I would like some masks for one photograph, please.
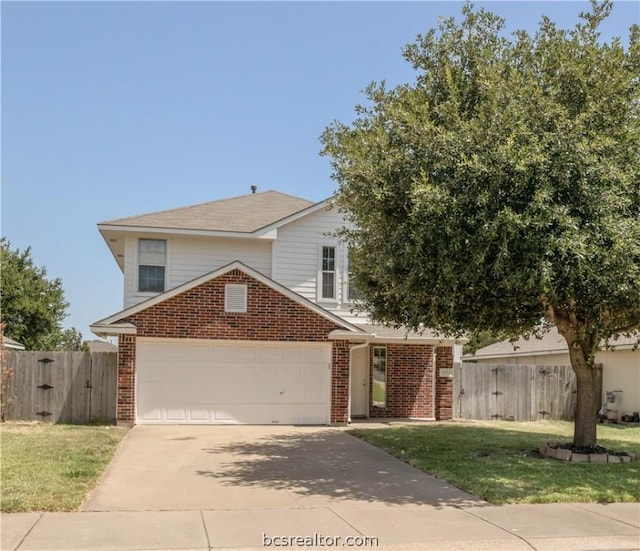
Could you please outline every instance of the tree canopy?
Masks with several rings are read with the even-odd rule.
[[[57,278],[52,280],[47,279],[46,269],[35,265],[31,256],[30,247],[23,251],[11,249],[10,241],[3,237],[0,241],[1,311],[2,320],[5,324],[5,335],[24,344],[27,350],[79,350],[82,346],[82,335],[74,328],[62,328],[62,322],[67,315],[68,303],[65,298],[61,280]]]
[[[322,133],[323,154],[330,156],[338,189],[335,200],[354,224],[342,234],[352,247],[353,276],[364,297],[363,305],[379,321],[417,328],[424,326],[459,335],[469,331],[489,331],[515,337],[539,331],[543,322],[555,325],[567,341],[579,387],[575,443],[594,443],[597,408],[593,360],[599,344],[618,334],[640,329],[640,28],[632,25],[626,47],[620,39],[602,42],[598,27],[611,11],[611,2],[593,3],[590,13],[583,13],[573,29],[564,31],[544,16],[534,36],[520,30],[507,37],[502,18],[466,3],[459,23],[450,17],[404,48],[404,56],[416,71],[415,82],[387,90],[384,83],[372,83],[366,90],[367,105],[356,107],[357,118],[349,125],[336,121]]]

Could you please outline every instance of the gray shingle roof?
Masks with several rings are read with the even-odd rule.
[[[313,205],[313,202],[271,190],[263,192],[173,209],[123,218],[102,222],[100,225],[146,227],[191,230],[200,230],[251,233],[277,222]]]

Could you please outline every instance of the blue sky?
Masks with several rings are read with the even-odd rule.
[[[401,47],[437,24],[439,16],[459,15],[461,2],[98,2],[6,2],[2,2],[2,232],[18,248],[30,246],[36,263],[47,268],[49,277],[61,277],[71,307],[64,325],[78,328],[90,339],[89,324],[122,308],[122,275],[95,225],[100,221],[244,194],[255,184],[261,191],[272,189],[318,201],[331,195],[334,189],[328,159],[319,156],[321,131],[334,119],[349,122],[368,82],[384,80],[391,85],[412,81],[414,72],[401,56]],[[477,2],[507,19],[507,28],[535,30],[543,12],[563,27],[572,27],[579,12],[590,8],[587,2]],[[603,37],[627,37],[630,24],[640,21],[637,2],[617,2],[603,30]]]

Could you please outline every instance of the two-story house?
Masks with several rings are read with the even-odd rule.
[[[343,424],[356,417],[444,419],[451,417],[452,382],[450,378],[455,342],[428,332],[417,334],[370,324],[366,314],[354,312],[354,289],[349,287],[348,250],[332,233],[345,223],[343,215],[327,201],[314,203],[274,191],[269,191],[100,223],[98,228],[124,275],[124,309],[92,325],[91,329],[100,336],[115,335],[119,338],[117,415],[120,422],[151,423]]]

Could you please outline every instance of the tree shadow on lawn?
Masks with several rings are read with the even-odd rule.
[[[339,430],[329,429],[298,429],[289,433],[285,430],[249,441],[235,441],[202,450],[217,457],[231,455],[232,459],[216,464],[216,469],[196,471],[199,476],[215,478],[225,486],[251,486],[288,491],[296,499],[305,501],[308,506],[340,502],[361,502],[394,505],[417,504],[435,506],[451,506],[488,505],[484,501],[453,486],[419,471],[381,450]]]

